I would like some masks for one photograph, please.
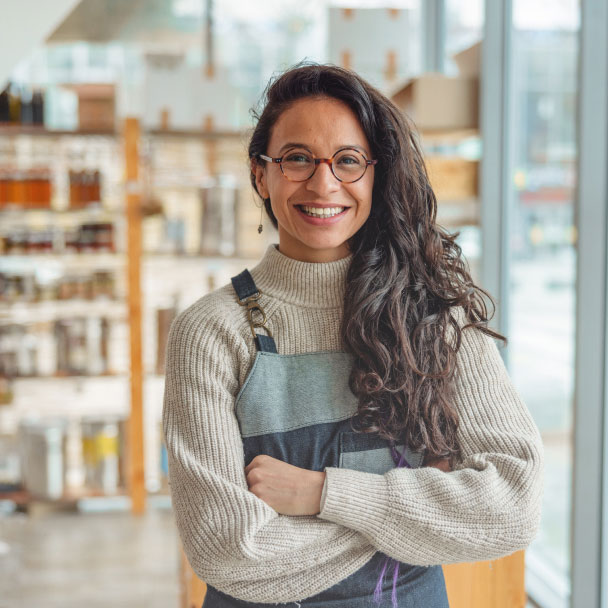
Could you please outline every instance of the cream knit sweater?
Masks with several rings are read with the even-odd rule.
[[[361,568],[377,550],[410,565],[431,565],[494,559],[527,547],[539,528],[543,488],[544,450],[538,429],[510,380],[494,340],[474,328],[463,330],[463,342],[457,356],[457,397],[463,458],[450,473],[432,467],[394,469],[383,475],[327,466],[322,509],[317,516],[290,516],[279,514],[247,489],[243,445],[233,405],[257,352],[243,307],[238,304],[231,282],[198,299],[177,317],[171,327],[167,348],[166,377],[162,420],[169,465],[169,481],[177,527],[187,557],[198,578],[235,598],[258,603],[293,602],[323,591]],[[341,349],[339,334],[346,275],[352,256],[328,263],[307,263],[287,257],[271,243],[251,274],[262,293],[261,301],[280,355]],[[455,315],[462,323],[464,315],[455,308]]]

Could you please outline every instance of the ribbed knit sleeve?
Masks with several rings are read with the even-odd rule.
[[[540,524],[544,471],[544,450],[539,431],[525,405],[512,384],[494,340],[476,328],[463,329],[461,347],[457,353],[456,406],[460,416],[459,437],[463,454],[453,471],[446,472],[430,467],[416,469],[398,468],[381,475],[341,468],[326,467],[325,500],[317,517],[347,526],[364,534],[374,546],[391,557],[417,566],[496,559],[527,547],[534,537]],[[457,313],[461,327],[465,314]]]
[[[242,339],[230,324],[221,320],[222,310],[206,304],[208,298],[204,297],[177,317],[171,327],[167,345],[165,386],[162,425],[168,454],[169,482],[177,528],[188,561],[199,578],[235,598],[260,603],[289,602],[313,595],[336,583],[364,565],[376,551],[367,539],[352,529],[312,516],[289,516],[280,514],[248,490],[244,468],[244,450],[234,406],[238,385],[239,352],[243,353]]]

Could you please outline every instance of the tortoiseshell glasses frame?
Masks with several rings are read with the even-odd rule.
[[[317,158],[309,152],[306,153],[312,157],[313,163],[313,168],[309,175],[302,179],[294,179],[286,175],[283,166],[283,160],[287,154],[295,151],[291,150],[281,157],[274,158],[263,154],[258,154],[259,158],[272,163],[279,164],[283,176],[290,181],[295,182],[302,182],[311,178],[314,174],[317,168],[320,163],[327,163],[330,167],[332,173],[337,180],[344,183],[353,183],[361,179],[365,174],[368,166],[378,164],[378,159],[367,160],[361,151],[354,148],[345,147],[338,150],[329,158]],[[333,162],[335,157],[341,152],[346,150],[353,151],[362,157],[364,161],[364,169],[361,175],[352,180],[347,180],[339,177],[334,170]]]

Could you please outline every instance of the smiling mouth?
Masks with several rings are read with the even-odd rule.
[[[321,208],[323,207],[317,207],[305,205],[295,205],[301,212],[310,217],[322,218],[330,218],[335,216],[340,215],[346,211],[350,207],[338,206]]]

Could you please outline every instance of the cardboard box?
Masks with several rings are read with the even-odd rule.
[[[425,159],[430,181],[438,201],[460,201],[478,197],[479,161],[453,157],[432,156]]]
[[[481,49],[481,41],[472,45],[453,55],[453,59],[457,65],[459,71],[459,75],[463,77],[479,77],[480,73]]]
[[[80,85],[71,85],[66,86],[78,94],[78,130],[91,131],[115,130],[115,85],[111,84],[84,84]]]
[[[393,93],[391,97],[395,104],[407,114],[412,119],[419,130],[441,130],[478,128],[479,120],[478,100],[479,82],[477,77],[449,77],[439,73],[425,73],[418,77],[410,80]]]

